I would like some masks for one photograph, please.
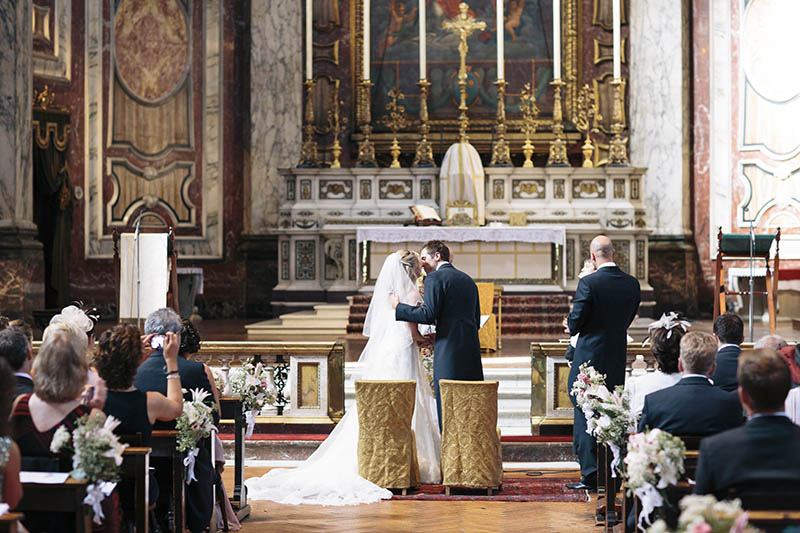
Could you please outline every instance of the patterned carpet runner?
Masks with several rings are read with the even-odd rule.
[[[393,500],[465,501],[507,501],[530,502],[585,502],[589,501],[587,492],[566,489],[565,484],[575,482],[575,479],[545,478],[533,478],[507,478],[503,480],[502,490],[488,497],[486,489],[451,488],[451,496],[445,496],[443,485],[435,484],[423,484],[419,488],[411,490],[406,496],[394,495]]]

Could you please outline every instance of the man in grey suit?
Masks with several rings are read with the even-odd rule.
[[[425,244],[420,253],[422,264],[427,273],[424,284],[424,304],[419,308],[400,303],[396,294],[391,296],[396,320],[422,324],[434,324],[436,328],[434,347],[434,387],[441,430],[441,401],[439,391],[439,379],[475,381],[483,380],[478,333],[480,322],[480,311],[477,286],[469,276],[450,265],[450,250],[442,241],[434,240]]]

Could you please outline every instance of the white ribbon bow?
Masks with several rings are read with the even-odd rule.
[[[608,442],[607,444],[611,450],[613,455],[613,459],[610,465],[611,469],[611,473],[613,478],[617,478],[617,467],[619,466],[621,458],[620,455],[620,449],[617,445],[612,442]]]
[[[248,439],[252,437],[254,431],[255,421],[255,416],[258,410],[252,410],[245,412],[245,416],[247,425],[245,434],[245,438]]]
[[[645,529],[642,524],[643,520],[646,520],[648,526],[652,523],[649,516],[654,509],[663,505],[663,499],[659,491],[651,484],[648,483],[634,490],[636,496],[640,499],[642,506],[642,510],[638,522],[638,528],[644,531]]]
[[[102,489],[103,481],[89,484],[86,489],[86,495],[83,501],[83,503],[90,506],[93,512],[93,522],[99,525],[101,524],[104,517],[101,504],[105,497],[105,495]]]
[[[187,468],[186,483],[188,485],[193,481],[197,481],[197,478],[195,476],[194,469],[197,457],[199,453],[199,449],[200,448],[196,447],[189,451],[183,461],[184,466]]]

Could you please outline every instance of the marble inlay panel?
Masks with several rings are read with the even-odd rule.
[[[647,168],[645,201],[648,206],[648,224],[655,234],[684,234],[689,231],[689,205],[688,168],[684,163],[688,156],[684,151],[684,142],[688,142],[687,124],[683,117],[684,101],[683,55],[679,52],[684,48],[683,37],[682,0],[664,0],[660,2],[630,2],[630,82],[629,86],[630,126],[630,161],[633,166]],[[677,51],[669,54],[662,53],[666,49]],[[671,13],[667,18],[663,13]]]
[[[281,196],[281,177],[277,169],[296,165],[300,157],[302,104],[302,19],[302,2],[294,0],[251,1],[250,94],[250,136],[252,144],[250,154],[250,218],[250,233],[264,233],[277,224],[278,207]],[[305,200],[301,181],[300,197]]]
[[[316,280],[316,242],[313,240],[297,240],[295,243],[295,278],[298,280]]]

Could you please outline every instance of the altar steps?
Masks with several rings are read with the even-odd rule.
[[[569,314],[570,306],[569,297],[565,294],[549,294],[545,295],[502,295],[502,336],[534,336],[542,340],[553,340],[564,336],[561,323],[565,315]],[[359,294],[349,298],[351,302],[347,327],[347,333],[361,333],[366,315],[372,295]],[[498,299],[496,296],[494,304],[493,313],[498,314]]]
[[[348,322],[349,304],[315,304],[312,310],[300,311],[281,315],[276,319],[262,321],[252,324],[244,325],[249,339],[260,340],[335,340],[345,335]]]

